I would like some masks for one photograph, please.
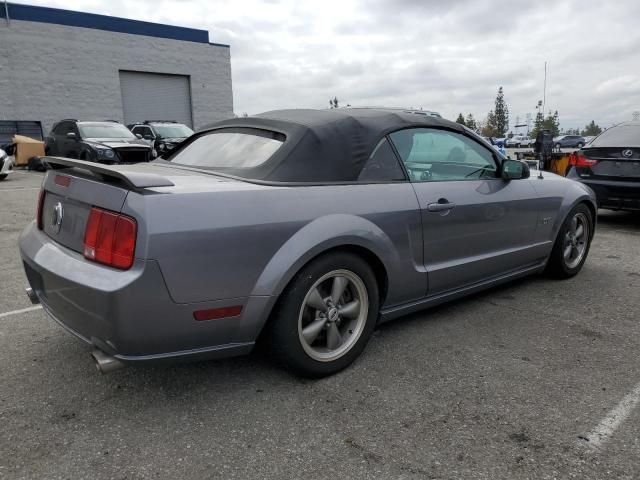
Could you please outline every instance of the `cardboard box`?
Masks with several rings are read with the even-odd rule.
[[[35,156],[42,157],[45,155],[44,146],[44,142],[33,139],[32,138],[20,135],[14,135],[12,142],[16,145],[15,156],[15,165],[20,166],[26,166],[30,158]]]

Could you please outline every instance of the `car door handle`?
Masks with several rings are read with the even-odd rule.
[[[427,210],[430,212],[441,212],[450,210],[455,207],[455,203],[448,202],[446,199],[439,199],[437,203],[431,203],[427,205]]]

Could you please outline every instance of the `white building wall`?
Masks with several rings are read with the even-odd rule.
[[[118,70],[123,70],[186,75],[190,75],[193,119],[195,129],[212,122],[233,116],[232,86],[229,48],[205,43],[191,42],[44,23],[12,20],[8,26],[3,19],[0,23],[0,120],[41,120],[46,135],[54,122],[64,118],[91,120],[113,119],[123,122],[123,111]]]

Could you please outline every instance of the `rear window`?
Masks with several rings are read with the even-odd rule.
[[[640,125],[618,125],[620,126],[613,127],[603,132],[588,145],[591,147],[640,147]]]
[[[285,140],[285,136],[279,133],[264,130],[250,129],[221,129],[197,137],[178,151],[168,159],[173,163],[211,169],[246,169],[256,167],[264,163],[278,150]]]

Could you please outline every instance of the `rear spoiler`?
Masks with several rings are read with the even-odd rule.
[[[123,182],[130,188],[143,188],[173,186],[175,185],[169,179],[157,174],[123,170],[117,169],[107,165],[80,160],[56,157],[47,157],[42,158],[43,162],[52,165],[57,165],[79,169],[116,179]]]

